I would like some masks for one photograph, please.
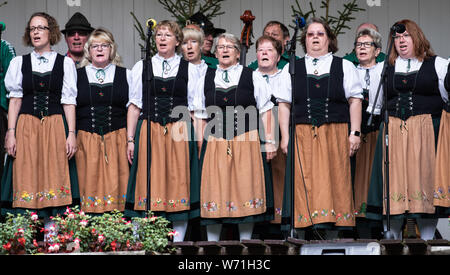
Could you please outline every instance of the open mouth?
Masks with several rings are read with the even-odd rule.
[[[269,61],[269,59],[267,58],[263,58],[260,60],[265,61]]]
[[[39,37],[34,37],[33,40],[34,42],[38,42],[42,39]]]

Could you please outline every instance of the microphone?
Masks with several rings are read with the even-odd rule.
[[[305,18],[300,16],[296,14],[295,16],[294,14],[295,19],[294,21],[297,28],[300,29],[304,28],[306,25],[306,23]]]
[[[157,23],[155,19],[150,18],[150,20],[149,18],[146,22],[146,25],[147,27],[152,29],[152,30],[156,27]]]
[[[4,31],[6,28],[6,24],[5,23],[0,21],[0,32]]]
[[[393,26],[392,27],[391,29],[394,34],[397,33],[401,34],[405,32],[406,30],[406,26],[404,24],[398,23]]]

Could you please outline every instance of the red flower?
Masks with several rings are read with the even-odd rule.
[[[19,238],[18,240],[19,244],[22,244],[20,245],[25,246],[26,240],[26,239],[22,237],[23,238]]]
[[[9,251],[10,250],[12,246],[10,242],[6,243],[8,244],[3,245],[3,247],[4,249]]]

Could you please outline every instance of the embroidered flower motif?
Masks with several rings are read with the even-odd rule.
[[[255,209],[259,208],[264,206],[264,201],[265,200],[256,198],[249,201],[245,202],[243,206],[248,208]]]
[[[206,211],[210,212],[214,212],[218,210],[219,209],[218,205],[214,202],[204,202],[202,206]]]
[[[235,206],[234,202],[226,202],[226,209],[231,212],[232,211],[237,211],[237,207]]]

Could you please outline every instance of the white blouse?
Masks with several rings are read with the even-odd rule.
[[[153,75],[157,77],[168,78],[177,76],[179,67],[181,60],[181,56],[176,55],[168,59],[165,59],[158,54],[157,54],[151,58],[153,70]],[[143,63],[142,59],[136,63],[132,69],[132,86],[129,99],[130,102],[140,109],[142,109],[143,105],[142,98],[142,83]],[[188,97],[188,108],[190,111],[194,111],[193,102],[196,92],[197,81],[199,80],[198,75],[200,70],[194,66],[197,66],[189,62],[188,73],[188,85],[187,89]]]
[[[266,80],[268,86],[269,84],[269,90],[274,97],[276,98],[278,103],[288,103],[292,102],[292,93],[291,76],[289,73],[289,64],[287,64],[282,70],[278,70],[275,74],[267,75],[259,71],[259,69],[255,72],[258,74]]]
[[[381,78],[382,71],[384,66],[384,62],[379,62],[375,66],[368,68],[363,67],[360,65],[358,65],[357,69],[362,87],[369,90],[369,105],[366,111],[371,114],[378,88]],[[383,84],[380,89],[380,92],[377,100],[377,104],[375,105],[374,114],[379,115],[381,114],[381,110],[383,103]],[[370,85],[371,86],[367,87],[366,79],[366,73],[369,69],[370,81]]]
[[[68,57],[64,57],[64,74],[61,100],[61,104],[76,105],[77,89],[77,74],[75,65],[72,59]],[[22,70],[22,64],[23,56],[17,56],[11,60],[8,70],[5,77],[5,84],[6,88],[9,92],[9,98],[23,98],[23,92],[22,83],[23,79]],[[52,71],[57,55],[56,51],[45,52],[42,56],[36,52],[34,50],[31,54],[31,63],[33,72],[44,73]],[[46,61],[38,58],[44,57]]]
[[[252,74],[252,78],[254,87],[254,95],[257,107],[260,113],[260,114],[272,109],[274,105],[271,101],[271,96],[270,87],[267,83],[265,78],[258,72],[254,71]],[[243,69],[243,65],[236,64],[224,70],[218,66],[214,80],[216,88],[227,89],[234,86],[238,86]],[[194,106],[195,116],[203,119],[207,118],[206,108],[205,105],[204,89],[205,75],[199,81],[197,91],[201,91],[196,94],[196,105]],[[225,80],[227,77],[228,81]]]
[[[435,61],[435,68],[439,81],[439,88],[442,98],[444,102],[448,102],[448,94],[445,88],[445,79],[449,63],[449,60],[439,57],[437,57]],[[419,71],[423,63],[423,62],[415,58],[411,59],[410,65],[408,69],[408,59],[405,59],[399,56],[396,60],[395,65],[395,72],[401,73],[414,72]]]
[[[343,71],[344,73],[343,86],[345,93],[346,98],[348,99],[352,97],[355,98],[363,99],[363,88],[361,85],[358,74],[354,65],[354,64],[349,61],[344,59],[343,62]],[[305,57],[306,70],[308,75],[314,75],[319,76],[330,73],[333,56],[331,52],[325,55],[317,58],[317,62],[314,62],[314,58],[306,54]]]
[[[116,70],[116,65],[112,64],[107,65],[105,68],[96,68],[94,65],[90,64],[85,67],[89,83],[100,84],[106,84],[113,83]],[[131,91],[132,79],[132,75],[131,70],[127,69],[126,70],[126,75],[127,81],[129,88],[128,92],[128,96],[130,99]],[[97,72],[101,69],[105,72],[105,76],[102,82],[98,77],[97,79]],[[133,102],[129,101],[126,106],[128,107],[128,106]]]

